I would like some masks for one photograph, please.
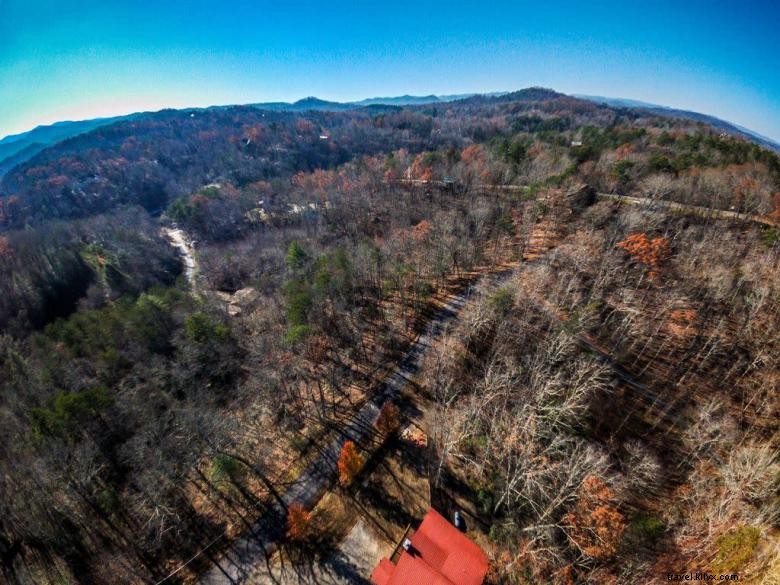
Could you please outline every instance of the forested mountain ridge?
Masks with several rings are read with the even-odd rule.
[[[81,121],[72,121],[60,122],[46,126],[39,126],[30,131],[15,135],[8,136],[0,140],[0,177],[14,166],[31,158],[36,154],[44,149],[70,137],[87,132],[98,127],[107,125],[120,120],[131,118],[140,114],[132,114],[127,116],[119,116],[107,118],[100,118]]]
[[[585,101],[575,107],[576,100],[549,90],[533,88],[520,92],[491,95],[460,96],[455,101],[427,103],[406,107],[406,111],[424,115],[425,120],[412,137],[390,136],[394,129],[389,125],[381,131],[372,122],[390,106],[378,98],[367,108],[309,98],[294,102],[136,114],[123,118],[71,123],[82,126],[99,125],[92,133],[79,130],[79,135],[41,151],[37,145],[30,152],[39,153],[8,171],[0,183],[0,227],[19,227],[41,219],[77,217],[111,209],[116,203],[137,203],[153,211],[215,177],[238,183],[284,175],[288,170],[274,163],[275,159],[291,160],[300,155],[313,158],[302,162],[302,168],[312,168],[346,160],[338,149],[367,154],[386,148],[436,149],[447,143],[459,144],[455,138],[439,135],[442,130],[438,108],[446,107],[454,115],[469,111],[469,104],[482,104],[484,112],[466,115],[480,120],[495,113],[507,115],[496,104],[521,100],[571,100],[560,109],[564,124],[584,126],[588,121],[582,114]],[[597,126],[619,119],[634,120],[649,116],[693,115],[670,110],[620,109],[599,113],[600,106],[589,112]],[[310,111],[315,126],[302,133],[300,128],[292,128],[296,116]],[[357,145],[348,123],[372,138]],[[292,156],[277,156],[289,147],[295,150]],[[714,118],[701,117],[703,122],[725,124]],[[729,125],[730,131],[751,138],[746,133]],[[262,128],[266,136],[251,135]],[[579,109],[579,120],[571,117]],[[27,138],[9,143],[12,147]],[[408,120],[395,129],[401,131]],[[672,121],[671,126],[687,123]],[[482,128],[479,132],[496,132]]]
[[[422,472],[437,502],[461,498],[475,534],[491,557],[491,583],[651,582],[675,566],[739,574],[758,583],[778,568],[777,447],[780,292],[780,161],[776,154],[702,124],[591,103],[537,87],[500,96],[474,96],[447,103],[294,112],[242,107],[160,112],[106,126],[59,143],[12,170],[3,180],[0,215],[0,575],[11,583],[191,583],[271,506],[359,408],[381,394],[381,373],[397,365],[447,296],[478,286],[459,316],[434,342],[413,381],[367,443],[355,446],[367,463],[386,452],[375,449],[409,419],[429,435]],[[409,522],[397,502],[363,477],[335,491],[386,520]],[[159,228],[174,224],[191,239],[198,266],[193,285],[182,278],[182,261]],[[306,539],[283,527],[283,545],[306,559],[328,539]],[[724,219],[655,204],[661,201],[739,212]],[[596,196],[597,192],[633,196],[638,204]],[[497,283],[479,278],[500,270],[510,276]]]
[[[731,135],[742,137],[755,142],[762,147],[770,149],[776,152],[780,152],[780,144],[756,132],[713,116],[696,112],[663,106],[640,101],[618,98],[612,98],[601,96],[575,95],[575,97],[612,106],[646,110],[662,116],[674,117],[703,122],[719,129],[723,130]]]
[[[62,141],[85,133],[93,129],[109,125],[115,122],[152,114],[148,112],[106,118],[61,122],[46,126],[39,126],[30,131],[5,137],[0,142],[0,177],[17,165],[26,162],[41,151]],[[304,98],[294,102],[270,102],[251,104],[249,106],[265,110],[299,112],[314,110],[331,111],[343,111],[371,105],[393,105],[398,106],[450,101],[471,96],[475,94],[464,94],[449,96],[405,96],[385,98],[371,98],[355,102],[331,102],[312,97]],[[214,106],[207,108],[190,108],[181,111],[196,112],[224,109],[232,106]]]
[[[368,114],[312,112],[305,117],[291,113],[263,111],[249,106],[196,112],[165,111],[129,122],[115,124],[65,141],[12,170],[2,180],[3,197],[0,221],[10,227],[52,218],[78,217],[108,210],[119,204],[134,203],[153,211],[164,207],[173,200],[213,180],[228,179],[238,184],[288,175],[300,170],[334,166],[347,160],[349,148],[358,153],[369,153],[396,146],[422,147],[413,143],[422,137],[411,136],[389,143],[386,137],[391,132],[375,129]],[[373,129],[369,136],[348,135],[348,130],[360,131],[361,126]],[[323,131],[332,134],[332,139],[321,139]]]
[[[63,141],[13,169],[0,183],[0,229],[11,230],[5,238],[11,248],[30,248],[36,235],[15,235],[12,230],[56,220],[87,219],[126,206],[139,206],[154,215],[164,211],[202,238],[227,241],[252,229],[249,214],[263,200],[263,213],[284,209],[274,202],[287,191],[295,173],[335,167],[357,157],[403,149],[409,153],[422,153],[413,170],[417,177],[443,178],[455,152],[479,142],[489,145],[482,163],[493,170],[491,181],[536,186],[577,178],[602,191],[644,195],[649,189],[654,196],[716,208],[766,214],[775,209],[772,184],[778,173],[778,157],[747,142],[722,137],[704,126],[598,105],[537,87],[498,96],[473,96],[448,103],[403,107],[374,105],[346,111],[272,111],[243,107],[158,112],[111,124]],[[73,278],[86,269],[78,249],[86,244],[73,238],[49,261],[42,248],[27,259],[29,269],[8,280],[0,323],[44,323],[73,305],[70,301],[53,303],[57,295],[42,292],[55,282],[84,294],[84,278],[72,287]],[[46,286],[27,286],[22,275],[37,270]],[[225,186],[222,190],[200,188],[210,184]],[[154,250],[166,244],[157,238]],[[64,261],[66,250],[71,250],[70,261]],[[74,277],[59,278],[63,270]],[[24,254],[16,254],[14,267]]]
[[[16,165],[26,161],[45,148],[65,139],[84,133],[94,128],[107,125],[120,120],[136,117],[144,114],[136,113],[131,115],[71,122],[62,122],[46,126],[40,126],[30,131],[6,137],[0,141],[0,177]],[[289,111],[326,110],[338,111],[373,105],[396,106],[403,106],[450,102],[480,95],[492,97],[505,95],[511,92],[493,92],[488,94],[467,93],[463,94],[418,96],[406,95],[401,96],[368,98],[353,102],[331,102],[310,97],[293,102],[265,102],[251,105],[261,109]],[[717,118],[696,112],[681,110],[634,100],[573,94],[574,97],[621,108],[646,109],[663,116],[668,116],[704,122],[726,131],[733,135],[744,137],[772,150],[779,151],[780,147],[777,143],[753,131]],[[211,108],[196,108],[193,110],[218,109],[226,106],[215,106]]]

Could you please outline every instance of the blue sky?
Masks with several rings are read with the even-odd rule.
[[[0,0],[0,136],[29,129],[38,124],[163,108],[297,99],[311,95],[336,101],[388,95],[500,91],[539,85],[560,91],[637,99],[714,114],[780,141],[780,1],[583,1],[523,0],[363,2],[147,0]]]

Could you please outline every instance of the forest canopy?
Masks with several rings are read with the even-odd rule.
[[[596,104],[534,87],[502,96],[412,106],[288,112],[239,107],[146,113],[58,143],[8,172],[0,184],[0,556],[3,578],[20,583],[156,582],[176,572],[169,582],[189,582],[210,565],[205,547],[216,556],[260,515],[276,510],[295,472],[332,442],[355,412],[389,394],[382,376],[408,358],[443,311],[453,320],[431,337],[413,381],[396,402],[379,403],[368,440],[348,439],[334,455],[334,489],[358,500],[375,486],[366,480],[412,419],[429,437],[423,474],[437,503],[465,494],[496,583],[641,581],[671,563],[763,575],[777,566],[767,537],[778,529],[777,383],[780,366],[780,159],[777,154],[700,123]],[[279,538],[292,547],[310,546],[316,514],[297,504],[285,507]]]

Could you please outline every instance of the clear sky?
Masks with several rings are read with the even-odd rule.
[[[425,1],[379,1],[147,0],[0,0],[0,136],[27,130],[38,124],[164,108],[298,99],[309,95],[340,101],[408,93],[417,95],[511,90],[537,85],[565,92],[631,98],[713,114],[780,140],[780,0],[569,1],[539,0]]]

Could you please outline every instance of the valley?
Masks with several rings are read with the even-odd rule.
[[[367,582],[366,568],[388,555],[431,506],[451,520],[456,510],[490,562],[486,583],[662,582],[676,568],[738,574],[745,583],[771,583],[778,570],[778,373],[780,369],[780,159],[776,153],[698,122],[585,101],[539,87],[499,95],[339,109],[237,107],[138,114],[55,144],[5,173],[0,188],[0,430],[2,434],[0,520],[1,575],[11,583],[265,583]]]

